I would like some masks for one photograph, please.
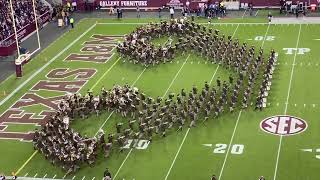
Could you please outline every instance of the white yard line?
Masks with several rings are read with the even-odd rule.
[[[97,25],[95,24],[94,24],[84,32],[76,39],[65,48],[61,51],[49,61],[39,69],[35,72],[27,79],[25,80],[16,88],[7,96],[0,102],[0,106],[1,106],[8,100],[13,96],[17,94],[16,93],[28,83],[36,76],[52,63],[54,61],[59,57],[66,51],[71,47],[85,35],[90,31]]]
[[[226,154],[224,160],[219,176],[219,178],[217,179],[221,180],[222,178],[222,176],[224,169],[228,156],[230,149],[231,146],[233,142],[234,136],[236,132],[237,128],[242,112],[242,110],[240,110],[239,115],[238,115],[236,123],[234,128],[233,133],[230,140]],[[269,30],[270,26],[270,24],[268,24],[267,30],[266,30],[263,41],[262,42],[261,47],[265,46],[264,45],[265,40]]]
[[[211,85],[214,78],[220,66],[219,64],[216,69],[209,82],[209,85]]]
[[[121,169],[126,161],[130,155],[133,149],[131,148],[129,152],[124,160],[118,169],[113,179],[115,180]]]
[[[185,61],[176,74],[172,80],[164,95],[163,94],[163,98],[167,93],[177,77],[182,69],[186,63],[190,56],[190,54],[189,54]],[[126,161],[129,157],[133,149],[132,147],[124,160],[118,169],[114,177],[114,180],[120,171],[122,167]]]
[[[288,88],[287,97],[284,112],[285,116],[287,113],[288,105],[289,101],[291,88],[292,82],[294,71],[295,66],[292,66],[290,78]],[[274,177],[273,180],[276,180],[277,176],[278,165],[281,151],[281,148],[283,136],[281,134],[279,141],[277,156],[276,161],[274,173]],[[297,41],[296,44],[296,48],[298,48],[299,43],[300,39],[301,29],[301,23],[300,25],[298,35]],[[295,64],[296,61],[297,51],[295,51],[293,64]]]
[[[190,128],[188,128],[186,133],[182,141],[176,154],[173,161],[172,162],[170,167],[166,175],[165,180],[167,180],[167,179],[169,176],[172,169],[179,154],[183,145],[188,134],[190,130]]]
[[[93,136],[97,136],[98,133],[100,129],[101,129],[105,126],[106,122],[110,119],[114,112],[113,110],[104,122],[99,128],[95,135]],[[132,88],[136,83],[139,79],[140,79],[142,75],[146,70],[146,68],[144,68],[144,69],[135,80],[131,86]]]
[[[173,79],[172,80],[169,86],[165,92],[162,97],[163,99],[165,97],[173,84],[178,76],[180,72],[181,71],[188,60],[190,56],[190,53],[188,56],[181,67],[180,68]]]
[[[110,66],[106,72],[105,70],[105,72],[96,82],[92,87],[91,90],[93,90],[100,82],[110,71],[118,62],[121,58],[120,56],[111,66],[111,68]]]
[[[239,111],[241,112],[239,112],[237,120],[232,134],[228,147],[225,158],[224,157],[224,161],[220,172],[219,177],[218,179],[221,180],[221,179],[223,172],[226,162],[226,160],[227,160],[231,145],[232,145],[235,133],[236,133],[237,127],[241,116],[242,110]]]

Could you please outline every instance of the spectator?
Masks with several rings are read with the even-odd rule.
[[[22,0],[13,0],[12,3],[14,11],[15,21],[16,27],[18,32],[22,27],[34,22],[34,18],[32,1]],[[7,36],[8,37],[14,33],[13,27],[13,23],[9,1],[5,0],[0,0],[0,5],[1,3],[0,10],[0,41],[4,40]],[[43,4],[40,0],[35,0],[36,6],[36,12],[38,17],[40,16],[49,10],[49,8]]]
[[[74,27],[74,18],[72,16],[70,19],[70,23],[72,30]]]
[[[77,4],[76,0],[73,0],[72,3],[72,5],[73,11],[77,11]]]
[[[140,7],[138,5],[136,8],[137,14],[137,18],[140,18]]]
[[[169,12],[170,10],[170,18],[173,19],[174,17],[174,8],[172,7],[171,6]]]

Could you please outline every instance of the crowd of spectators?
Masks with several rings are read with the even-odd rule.
[[[15,23],[18,30],[25,26],[33,21],[34,21],[34,17],[32,0],[12,0],[14,12],[15,19]],[[0,41],[4,40],[6,38],[12,34],[14,33],[13,24],[10,5],[8,0],[0,0],[0,5],[1,3],[0,10]],[[35,0],[36,6],[36,10],[37,16],[39,16],[43,14],[50,9],[46,6],[40,1],[42,0]]]

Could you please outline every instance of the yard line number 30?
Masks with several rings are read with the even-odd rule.
[[[244,145],[242,144],[233,144],[232,146],[231,144],[231,149],[230,153],[233,154],[238,155],[243,154],[244,149]],[[226,153],[228,146],[227,144],[215,144],[215,149],[214,147],[213,153],[219,154],[223,154]]]

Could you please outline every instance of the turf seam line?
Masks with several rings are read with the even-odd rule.
[[[172,169],[179,154],[183,145],[188,134],[190,130],[190,128],[188,128],[186,133],[182,141],[176,154],[172,163],[171,164],[171,165],[166,175],[165,180],[167,180],[167,179],[169,176]]]
[[[67,50],[71,47],[84,36],[95,27],[96,27],[96,24],[94,24],[84,32],[76,39],[74,41],[61,51],[49,61],[34,73],[27,79],[24,81],[16,88],[7,96],[0,102],[0,106],[2,105],[14,95],[16,95],[16,93],[28,83],[36,76],[40,73],[46,68],[54,61],[59,57]]]
[[[221,179],[223,172],[226,162],[226,161],[228,157],[229,152],[231,147],[231,145],[233,142],[234,136],[236,132],[237,127],[242,113],[242,110],[240,110],[235,126],[230,140],[226,153],[222,167],[220,172],[219,177],[218,179],[221,180]]]
[[[287,114],[288,104],[290,96],[291,87],[293,76],[295,66],[292,66],[288,88],[287,97],[285,105],[284,113],[285,115]],[[274,173],[274,177],[273,180],[276,180],[277,176],[278,166],[281,150],[282,141],[283,137],[283,135],[280,135],[279,143],[278,148],[277,156],[276,161]],[[298,35],[296,46],[297,49],[300,41],[301,27],[302,27],[300,23],[300,25]],[[295,51],[294,60],[293,59],[293,63],[294,65],[296,61],[297,51]]]
[[[113,179],[115,180],[121,169],[128,158],[133,150],[133,149],[132,147],[124,160],[118,169]]]
[[[190,54],[189,54],[185,61],[178,71],[175,76],[172,80],[169,86],[163,95],[162,98],[164,98],[170,89],[176,79],[185,65],[188,60],[190,56]]]

